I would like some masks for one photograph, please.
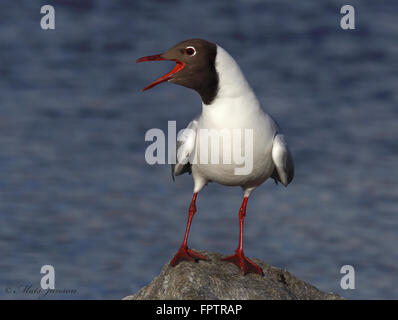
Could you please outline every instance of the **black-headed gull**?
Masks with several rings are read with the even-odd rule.
[[[262,269],[256,264],[245,256],[243,250],[243,226],[248,198],[253,190],[260,185],[270,177],[286,186],[292,181],[294,174],[294,166],[291,154],[278,125],[268,114],[263,111],[258,100],[234,59],[221,47],[205,40],[199,39],[191,39],[179,43],[165,52],[161,54],[140,58],[135,62],[166,60],[177,62],[175,68],[167,74],[152,83],[142,90],[146,90],[160,83],[167,81],[190,88],[198,92],[202,99],[202,113],[189,123],[188,129],[179,136],[177,147],[177,163],[172,165],[172,172],[173,178],[185,172],[192,173],[194,184],[193,196],[189,209],[189,216],[183,243],[171,262],[173,267],[183,260],[193,261],[204,260],[208,258],[189,249],[187,245],[187,241],[192,218],[196,211],[196,199],[199,191],[209,182],[215,182],[228,186],[241,186],[244,192],[243,202],[239,211],[240,230],[238,247],[233,255],[223,259],[237,265],[245,274],[252,272],[262,275]],[[252,146],[249,171],[237,174],[237,169],[242,168],[242,163],[238,163],[232,159],[225,159],[225,148],[230,151],[238,145],[238,154],[242,155],[248,145],[247,140],[238,139],[239,141],[228,140],[229,145],[222,144],[221,148],[217,150],[217,161],[200,161],[200,153],[214,152],[211,148],[205,150],[199,147],[201,138],[200,131],[219,130],[234,138],[237,129],[250,133]]]

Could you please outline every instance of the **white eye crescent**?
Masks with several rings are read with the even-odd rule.
[[[190,56],[194,56],[196,54],[196,50],[193,46],[189,46],[185,48],[184,53],[185,54]]]

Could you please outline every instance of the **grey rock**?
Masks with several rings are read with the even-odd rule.
[[[286,271],[269,265],[257,259],[251,259],[263,268],[264,276],[253,274],[243,275],[236,265],[221,260],[224,256],[216,253],[194,250],[208,257],[210,261],[201,261],[194,263],[185,261],[172,268],[168,262],[163,268],[161,272],[150,284],[140,289],[137,293],[123,298],[127,300],[200,300],[223,299],[227,300],[244,299],[278,300],[282,299],[291,300],[333,300],[342,298],[335,294],[322,292],[315,287],[297,278]]]

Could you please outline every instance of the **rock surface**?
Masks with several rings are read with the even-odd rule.
[[[127,300],[197,300],[224,299],[228,300],[239,299],[262,299],[267,300],[292,299],[307,300],[312,299],[333,300],[342,298],[336,294],[323,292],[311,285],[295,277],[288,272],[271,266],[257,259],[251,259],[263,268],[264,276],[253,274],[243,275],[235,265],[221,260],[224,256],[217,253],[195,250],[195,251],[208,257],[210,261],[201,261],[194,263],[183,261],[173,268],[167,263],[162,269],[161,273],[148,285],[144,287],[135,294],[123,298]]]

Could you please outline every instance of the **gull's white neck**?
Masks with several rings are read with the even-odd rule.
[[[253,91],[247,81],[236,61],[221,47],[217,45],[217,52],[215,64],[219,79],[219,86],[217,95],[210,105],[203,104],[203,110],[204,112],[209,108],[215,108],[224,105],[240,105],[244,108],[259,108],[259,103]]]

